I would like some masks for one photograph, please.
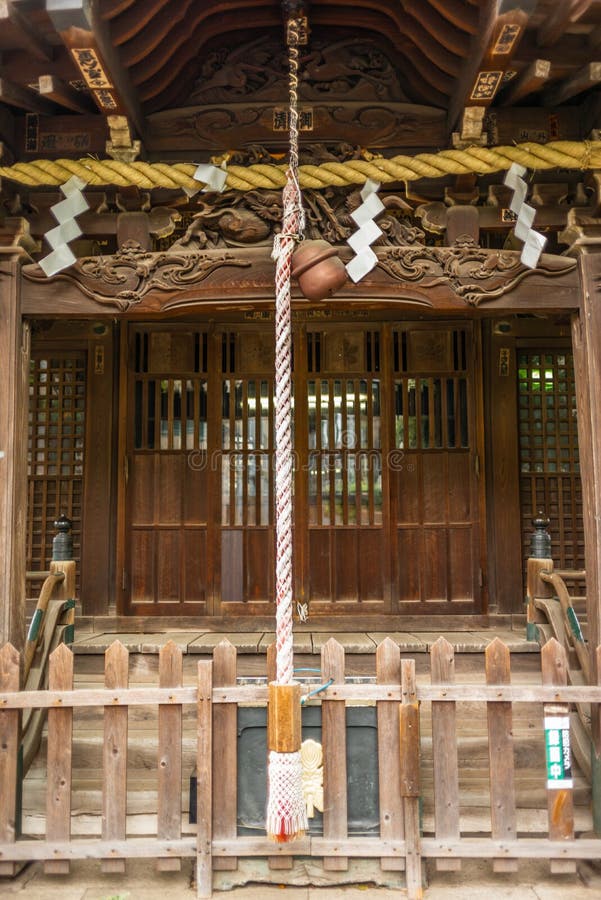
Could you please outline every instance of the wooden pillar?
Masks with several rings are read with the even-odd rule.
[[[583,243],[578,247],[581,281],[580,314],[574,317],[572,330],[576,385],[580,466],[582,483],[587,599],[588,636],[591,655],[592,683],[598,683],[601,675],[597,670],[597,648],[601,643],[601,445],[599,439],[601,431],[601,253],[591,252],[595,247]],[[601,711],[598,705],[592,705],[592,723],[593,814],[595,831],[601,835]]]
[[[27,421],[29,350],[29,327],[22,322],[20,300],[20,257],[25,255],[21,247],[0,247],[0,645],[9,640],[18,649],[23,649],[25,637],[24,609],[25,595],[27,476]]]

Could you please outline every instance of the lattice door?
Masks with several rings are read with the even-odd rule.
[[[539,347],[518,349],[518,378],[520,445],[520,484],[522,519],[523,557],[527,558],[530,552],[531,520],[538,510],[543,510],[551,520],[552,554],[555,564],[563,568],[580,568],[584,566],[584,540],[582,516],[582,496],[579,465],[573,356],[568,347],[543,349]]]
[[[73,521],[74,558],[79,562],[80,555],[85,429],[86,353],[65,351],[39,352],[34,351],[31,358],[29,388],[28,469],[27,569],[31,571],[47,571],[52,554],[52,540],[55,533],[53,522],[62,512]]]

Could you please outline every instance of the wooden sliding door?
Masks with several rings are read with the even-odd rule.
[[[480,550],[473,341],[469,324],[316,323],[297,320],[294,331],[294,599],[308,605],[310,615],[412,612],[466,612],[480,609]],[[126,613],[148,615],[273,615],[275,588],[274,481],[274,343],[272,323],[237,322],[230,324],[166,324],[130,327],[125,411],[126,447],[123,481],[123,608]]]

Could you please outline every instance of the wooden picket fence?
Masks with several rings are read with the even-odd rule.
[[[179,869],[183,858],[196,859],[197,897],[211,897],[214,870],[236,869],[238,857],[264,857],[275,870],[292,866],[294,856],[322,858],[324,870],[346,870],[351,858],[378,859],[382,870],[404,871],[409,898],[422,896],[422,860],[432,858],[443,871],[460,868],[462,858],[488,858],[496,871],[515,871],[519,859],[549,858],[553,872],[575,871],[577,860],[601,858],[601,839],[575,838],[572,788],[548,790],[548,832],[543,837],[518,837],[512,720],[514,704],[539,703],[546,714],[566,714],[569,703],[601,703],[601,686],[567,686],[566,651],[553,639],[542,650],[542,685],[511,684],[509,649],[497,638],[486,649],[485,683],[455,683],[453,648],[443,637],[432,647],[430,684],[416,683],[414,659],[402,659],[398,646],[388,638],[377,648],[375,680],[358,684],[346,681],[344,648],[332,638],[323,648],[321,678],[332,683],[307,703],[321,705],[324,787],[323,835],[309,835],[290,844],[275,844],[265,838],[237,834],[237,705],[267,703],[266,683],[238,683],[236,649],[226,641],[217,647],[212,661],[199,661],[196,685],[184,686],[182,652],[171,642],[160,651],[158,686],[128,687],[128,651],[117,641],[105,653],[104,688],[74,688],[73,654],[64,644],[51,655],[48,691],[19,691],[20,657],[9,644],[0,653],[0,875],[13,875],[18,862],[42,860],[47,873],[68,874],[71,860],[96,858],[104,871],[123,872],[127,858],[154,858],[159,871]],[[378,735],[379,835],[348,836],[346,705],[375,703]],[[487,837],[462,836],[460,829],[457,704],[476,701],[486,704],[488,726],[491,830]],[[102,839],[71,837],[72,745],[74,707],[103,707]],[[158,812],[156,834],[143,837],[126,836],[127,796],[128,708],[138,705],[158,706]],[[44,841],[17,836],[17,776],[21,712],[32,707],[48,710],[46,831]],[[182,837],[182,718],[185,705],[196,707],[197,833]],[[434,834],[420,833],[420,704],[431,703],[434,794]],[[274,657],[269,651],[268,674],[273,671]],[[545,767],[544,750],[541,746],[541,767]]]

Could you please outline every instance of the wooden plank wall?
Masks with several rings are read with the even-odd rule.
[[[158,871],[177,870],[183,858],[195,859],[198,898],[212,896],[212,871],[236,868],[238,857],[265,857],[276,870],[298,855],[324,859],[324,869],[346,871],[351,859],[379,858],[382,870],[405,869],[408,896],[414,900],[423,894],[422,861],[433,857],[441,869],[456,870],[466,858],[489,858],[495,871],[514,871],[519,859],[548,858],[553,872],[574,872],[577,860],[601,857],[601,839],[574,838],[573,789],[569,783],[548,784],[548,837],[518,837],[516,822],[516,788],[512,718],[516,703],[534,703],[547,715],[567,714],[568,702],[601,702],[601,686],[567,686],[567,653],[555,639],[542,649],[542,685],[512,685],[508,648],[497,638],[487,648],[483,683],[455,683],[453,647],[441,637],[432,648],[430,683],[416,681],[414,660],[401,659],[399,646],[387,638],[376,653],[376,679],[361,684],[345,681],[344,649],[333,638],[323,647],[321,679],[332,682],[308,702],[322,706],[325,809],[323,836],[312,833],[289,844],[275,844],[265,837],[238,835],[236,788],[237,705],[267,703],[266,683],[238,683],[236,651],[226,640],[216,648],[213,661],[199,661],[197,684],[183,686],[181,651],[171,642],[160,651],[158,686],[128,687],[128,651],[117,641],[106,651],[104,687],[73,689],[73,657],[69,648],[61,646],[51,656],[49,690],[19,692],[20,656],[9,643],[0,652],[0,862],[0,874],[11,874],[18,861],[43,860],[47,872],[68,875],[70,859],[98,859],[103,869],[122,871],[128,858],[155,858]],[[104,708],[103,807],[102,839],[71,836],[71,749],[74,707]],[[378,791],[381,802],[379,836],[349,835],[347,772],[346,768],[347,704],[376,703],[378,730]],[[127,726],[129,706],[158,706],[158,811],[156,836],[126,837],[127,791]],[[456,747],[459,739],[457,705],[476,702],[486,704],[491,808],[491,834],[476,838],[461,834],[461,798]],[[48,784],[45,840],[32,840],[17,834],[17,774],[21,711],[30,708],[48,708]],[[182,837],[182,706],[196,708],[197,835]],[[419,812],[424,764],[420,726],[420,704],[431,704],[433,744],[434,822],[432,832],[423,834]],[[545,776],[545,748],[540,746],[541,779]]]

